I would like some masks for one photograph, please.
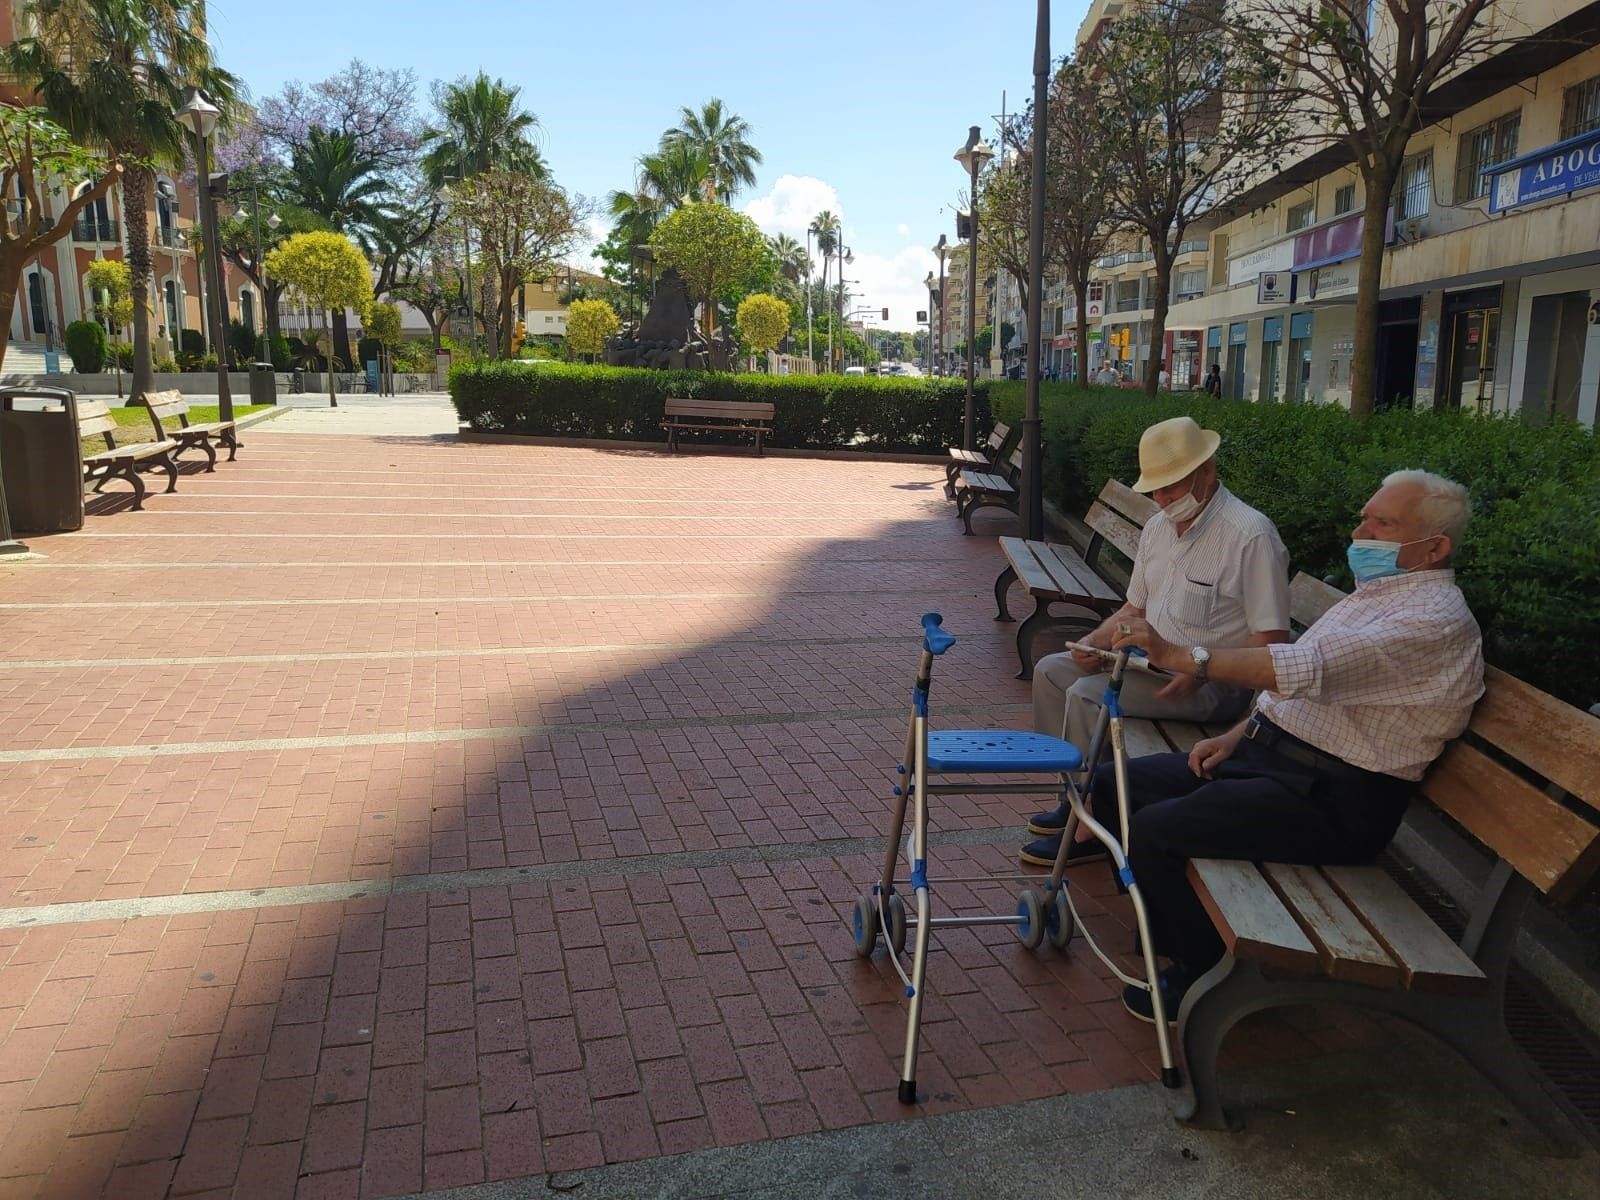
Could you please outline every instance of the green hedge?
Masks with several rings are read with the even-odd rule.
[[[666,441],[660,425],[667,397],[774,403],[774,430],[765,443],[777,447],[937,454],[961,440],[965,383],[950,380],[884,378],[834,375],[776,376],[742,373],[649,370],[564,364],[507,362],[459,366],[450,373],[450,392],[460,418],[477,431],[558,437]],[[987,387],[980,384],[976,396],[979,430],[986,430],[989,422]]]
[[[1474,517],[1457,558],[1459,582],[1484,631],[1488,661],[1584,708],[1600,700],[1600,441],[1571,423],[1538,428],[1519,419],[1479,417],[1455,411],[1421,412],[1395,410],[1357,421],[1340,407],[1267,405],[1218,399],[1199,393],[1150,397],[1127,391],[1046,384],[1040,395],[1046,448],[1045,493],[1066,512],[1081,514],[1108,477],[1131,482],[1137,475],[1137,443],[1143,428],[1183,412],[1223,434],[1218,466],[1226,486],[1275,520],[1289,550],[1292,568],[1350,583],[1343,556],[1361,506],[1388,472],[1406,467],[1432,470],[1465,484],[1473,495]],[[991,390],[996,418],[1015,421],[1023,410],[1023,384],[997,381]]]

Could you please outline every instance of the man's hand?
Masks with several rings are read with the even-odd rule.
[[[1137,647],[1145,650],[1149,662],[1153,665],[1177,674],[1180,663],[1190,662],[1189,655],[1159,635],[1145,618],[1128,616],[1118,621],[1113,630],[1113,649],[1120,650],[1130,647]]]
[[[1243,735],[1247,722],[1242,722],[1222,735],[1201,740],[1192,747],[1188,759],[1188,767],[1199,778],[1213,779],[1216,767],[1231,757]]]
[[[1191,676],[1174,675],[1169,682],[1155,693],[1156,698],[1166,700],[1181,700],[1195,693],[1204,686],[1199,680]]]
[[[1107,662],[1102,656],[1082,650],[1075,649],[1070,652],[1073,663],[1086,674],[1094,674],[1103,672],[1107,666]]]

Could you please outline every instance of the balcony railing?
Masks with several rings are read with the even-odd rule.
[[[181,232],[175,227],[163,227],[157,226],[155,233],[155,241],[157,245],[170,249],[183,249],[183,242]]]
[[[1208,247],[1207,240],[1203,238],[1182,241],[1177,249],[1178,255],[1194,252],[1205,252]]]
[[[101,219],[96,217],[78,219],[73,226],[73,239],[78,242],[121,243],[118,222],[112,219]]]

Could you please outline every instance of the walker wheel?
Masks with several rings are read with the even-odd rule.
[[[1017,934],[1023,946],[1031,950],[1040,946],[1046,934],[1043,898],[1038,889],[1029,885],[1020,891],[1017,907]]]
[[[1047,928],[1047,939],[1052,948],[1064,951],[1076,933],[1076,927],[1074,917],[1068,902],[1065,883],[1052,894],[1046,916]]]
[[[859,898],[854,908],[853,919],[853,933],[856,952],[859,957],[870,958],[874,953],[879,931],[879,924],[876,904],[873,897],[865,895]]]
[[[904,952],[907,932],[907,920],[904,902],[898,894],[892,893],[887,897],[886,906],[888,922],[887,941],[892,953],[898,956]]]

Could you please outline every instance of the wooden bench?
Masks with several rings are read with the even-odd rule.
[[[108,406],[102,401],[78,400],[76,407],[80,439],[103,435],[107,450],[84,456],[84,483],[93,483],[93,491],[98,493],[111,478],[125,478],[134,488],[133,510],[140,510],[147,490],[138,472],[158,467],[167,471],[169,478],[166,494],[175,492],[178,476],[175,453],[180,447],[177,441],[168,439],[122,446],[117,445],[114,436],[117,425]]]
[[[236,421],[219,421],[191,425],[187,416],[191,405],[177,389],[147,393],[132,402],[146,408],[150,416],[157,441],[175,441],[180,448],[172,453],[174,461],[187,449],[198,447],[207,455],[206,471],[214,471],[217,454],[213,439],[229,450],[228,461],[235,461],[237,449],[243,444],[238,441]]]
[[[1578,895],[1600,864],[1600,720],[1492,667],[1466,735],[1449,746],[1418,787],[1418,791],[1496,859],[1460,940],[1451,937],[1379,866],[1325,868],[1202,858],[1189,863],[1190,878],[1227,948],[1224,959],[1189,990],[1179,1013],[1178,1038],[1188,1072],[1180,1118],[1205,1128],[1229,1127],[1216,1076],[1218,1051],[1230,1030],[1245,1015],[1274,1006],[1332,1003],[1371,1007],[1412,1020],[1458,1050],[1559,1147],[1573,1151],[1582,1119],[1570,1104],[1549,1092],[1504,1025],[1503,998],[1512,951],[1523,912],[1536,892],[1559,904]],[[1168,748],[1185,750],[1208,731],[1182,722],[1131,722],[1130,754]],[[1294,579],[1291,594],[1294,621],[1309,623],[1343,594],[1303,574]]]
[[[1092,537],[1082,555],[1069,546],[1010,537],[998,539],[1008,564],[994,582],[998,621],[1012,621],[1006,596],[1012,583],[1020,581],[1035,601],[1034,611],[1018,627],[1016,643],[1020,664],[1018,678],[1030,679],[1038,656],[1033,652],[1037,637],[1047,630],[1064,632],[1070,640],[1086,635],[1123,603],[1123,594],[1106,580],[1099,564],[1107,545],[1115,548],[1131,561],[1136,553],[1142,527],[1160,509],[1150,498],[1114,480],[1108,481],[1084,518]],[[1052,605],[1067,605],[1075,611],[1064,615],[1052,612]]]
[[[676,451],[678,432],[685,430],[754,433],[756,456],[762,455],[762,437],[770,432],[775,415],[775,405],[771,403],[669,398],[665,402],[664,417],[660,427],[669,431],[668,451]]]
[[[955,481],[962,470],[993,471],[1001,465],[1009,450],[1015,449],[1011,445],[1011,432],[1008,425],[996,422],[982,449],[968,450],[956,447],[948,447],[949,461],[946,465],[947,477],[947,491],[953,498]]]
[[[1001,507],[1017,515],[1019,499],[1018,488],[1022,466],[1022,452],[1019,446],[1002,467],[987,471],[970,469],[959,471],[954,484],[957,508],[956,513],[957,519],[962,521],[965,535],[973,535],[972,516],[977,509],[987,507]]]

